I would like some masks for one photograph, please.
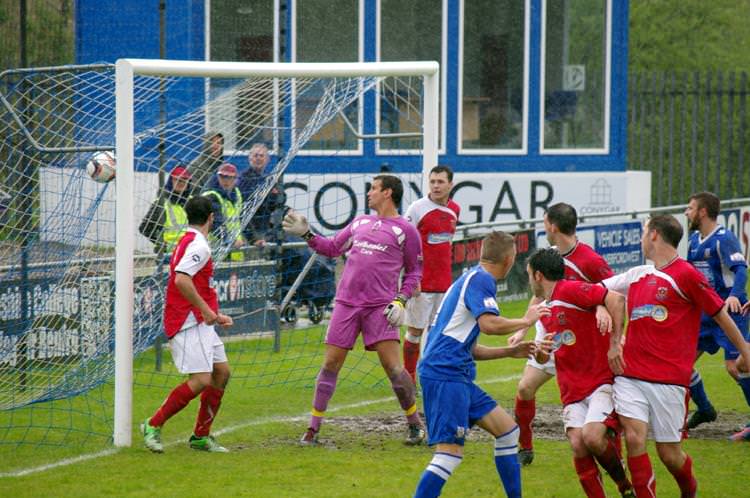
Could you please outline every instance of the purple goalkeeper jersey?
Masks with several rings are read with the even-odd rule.
[[[347,251],[347,260],[336,293],[336,301],[351,306],[383,306],[391,302],[398,293],[410,298],[421,280],[422,270],[422,253],[420,236],[416,228],[403,217],[386,218],[375,215],[360,215],[331,238],[316,236],[307,243],[313,250],[327,257],[337,257]],[[402,268],[405,274],[398,288]]]

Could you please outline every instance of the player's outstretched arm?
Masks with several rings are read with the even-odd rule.
[[[601,307],[597,307],[597,325],[602,334],[613,332],[616,329],[620,330],[620,335],[624,326],[625,311],[626,301],[625,296],[618,292],[609,289],[605,298],[604,305],[605,310],[609,319],[608,321],[604,318],[600,320],[599,312]]]
[[[292,210],[289,210],[282,221],[282,227],[285,232],[302,238],[306,241],[312,250],[326,257],[333,258],[338,257],[349,249],[351,244],[351,224],[347,226],[331,238],[324,237],[313,233],[305,216]]]
[[[524,317],[512,319],[489,313],[485,313],[478,318],[478,322],[481,332],[490,335],[506,335],[521,329],[527,329],[533,325],[541,316],[545,316],[550,313],[549,308],[543,304],[538,304],[534,305],[530,305],[525,313]]]
[[[176,272],[175,277],[175,284],[180,293],[194,306],[198,308],[202,315],[206,324],[209,325],[216,323],[218,316],[209,306],[206,302],[200,295],[197,290],[190,275],[184,273]]]
[[[508,345],[513,346],[523,341],[528,331],[529,327],[523,327],[511,335],[508,339]],[[542,303],[544,299],[534,296],[533,295],[529,302],[529,306],[534,305]]]
[[[538,348],[537,344],[533,341],[524,341],[514,346],[500,347],[489,347],[476,343],[472,351],[472,354],[475,360],[479,361],[503,358],[527,358],[531,355],[535,354]]]

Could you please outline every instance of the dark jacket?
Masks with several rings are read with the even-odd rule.
[[[274,222],[277,212],[282,209],[286,202],[286,196],[283,187],[280,183],[273,187],[256,211],[253,217],[247,225],[243,233],[247,241],[251,244],[260,239],[271,241],[275,240],[276,236],[275,232],[280,228]],[[267,175],[257,173],[251,166],[241,174],[237,185],[243,197],[243,201],[246,205],[254,199],[265,180]]]
[[[223,150],[219,156],[212,155],[212,141],[214,137],[222,135],[219,133],[209,133],[204,136],[203,141],[202,148],[198,156],[189,164],[188,169],[192,175],[192,180],[197,189],[205,189],[207,185],[212,179],[215,173],[224,162]]]

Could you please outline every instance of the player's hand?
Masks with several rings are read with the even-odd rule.
[[[310,227],[306,217],[292,210],[290,210],[284,217],[282,221],[282,227],[285,232],[296,236],[301,237],[310,232]]]
[[[535,354],[538,348],[537,342],[532,341],[522,341],[511,347],[511,353],[510,357],[517,358],[527,358],[530,356]]]
[[[614,346],[610,346],[608,353],[608,362],[610,367],[612,371],[615,375],[620,375],[624,373],[625,365],[623,354],[623,350],[622,345],[618,345]]]
[[[554,334],[550,333],[545,335],[543,339],[537,342],[536,340],[537,350],[545,354],[550,355],[552,354],[554,346],[553,337],[554,339]]]
[[[210,309],[206,312],[201,312],[204,322],[207,325],[214,325],[217,321],[218,315],[211,310]]]
[[[218,315],[217,313],[216,324],[217,324],[225,328],[229,327],[233,325],[233,320],[230,316],[219,313]]]
[[[523,328],[510,335],[507,342],[510,347],[515,346],[521,342],[525,337],[527,330],[526,328]]]
[[[406,299],[404,296],[399,294],[392,302],[387,305],[383,311],[383,313],[386,317],[389,324],[394,327],[398,327],[402,325],[405,317],[405,307]]]
[[[263,239],[259,239],[254,242],[254,246],[260,248],[265,247],[266,245],[266,241]]]
[[[747,314],[750,310],[750,300],[749,300],[743,305],[741,310],[742,314]]]
[[[736,313],[745,312],[745,309],[736,296],[729,296],[725,302],[727,306],[727,311],[732,313]]]
[[[611,316],[605,307],[599,304],[596,308],[596,319],[597,327],[602,335],[612,332],[612,320]]]
[[[537,320],[543,316],[548,316],[550,313],[550,309],[545,303],[535,304],[529,306],[523,318],[528,322],[528,326],[533,325]]]

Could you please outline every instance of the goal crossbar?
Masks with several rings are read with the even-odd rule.
[[[115,383],[113,443],[117,446],[130,446],[132,442],[134,266],[135,241],[133,237],[135,222],[133,204],[135,183],[134,164],[134,80],[136,76],[194,77],[213,78],[296,78],[318,77],[325,78],[364,77],[422,77],[423,85],[422,108],[423,190],[426,185],[427,174],[438,162],[439,64],[433,61],[340,63],[285,63],[186,61],[147,59],[119,59],[115,65],[116,152],[117,162],[115,224]]]

